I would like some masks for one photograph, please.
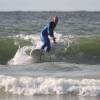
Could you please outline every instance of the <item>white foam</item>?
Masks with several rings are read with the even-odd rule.
[[[34,44],[35,48],[40,48],[42,44],[40,38],[39,34],[28,35],[20,34],[21,35],[16,35],[15,38],[20,38],[26,40],[31,40],[32,44]],[[64,39],[62,39],[63,35],[55,32],[54,35],[55,33],[56,38],[56,42],[59,42],[57,43],[62,42],[60,41]],[[50,37],[51,41],[52,42],[53,42],[51,38]],[[70,35],[69,37],[71,37]]]
[[[14,94],[21,95],[25,95],[46,94],[46,95],[51,94],[55,95],[68,94],[74,95],[87,96],[96,96],[100,95],[100,80],[92,79],[79,79],[81,80],[77,79],[78,80],[73,79],[57,78],[39,77],[35,78],[29,77],[16,77],[0,75],[0,89],[4,89],[5,92],[8,92]]]
[[[9,65],[14,65],[27,64],[31,64],[33,62],[33,58],[26,53],[26,51],[30,50],[29,51],[32,49],[32,46],[25,46],[23,47],[18,49],[14,57],[9,61],[8,62]]]

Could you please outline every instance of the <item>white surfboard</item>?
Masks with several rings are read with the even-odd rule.
[[[37,62],[42,62],[43,60],[43,62],[47,61],[51,61],[51,57],[50,53],[48,53],[44,51],[44,52],[39,49],[34,49],[30,51],[30,57],[31,55],[33,59],[34,58]]]

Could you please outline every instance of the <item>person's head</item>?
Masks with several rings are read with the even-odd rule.
[[[58,17],[56,16],[52,16],[52,20],[56,25],[58,22]]]

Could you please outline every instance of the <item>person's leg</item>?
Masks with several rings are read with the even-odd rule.
[[[41,50],[44,50],[45,49],[46,52],[49,52],[51,47],[50,45],[50,41],[47,35],[43,34],[40,35],[41,41],[42,41],[43,45],[42,45]],[[45,48],[46,48],[46,49]]]
[[[46,46],[46,41],[45,37],[46,39],[45,34],[44,36],[42,32],[40,35],[41,42],[43,43],[41,47],[41,51],[42,49],[43,51]]]
[[[41,47],[41,50],[44,50],[45,49],[46,52],[49,52],[51,48],[51,46],[50,46],[50,41],[49,38],[46,38],[44,39],[42,47]],[[46,48],[46,49],[45,48]]]
[[[46,43],[42,43],[44,44],[42,45],[41,50],[44,50],[45,46],[46,48]]]
[[[50,43],[50,41],[48,37],[46,45],[47,49],[46,47],[46,52],[49,52],[51,48]]]

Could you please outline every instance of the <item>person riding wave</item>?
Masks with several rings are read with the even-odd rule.
[[[50,40],[48,36],[50,36],[53,40],[54,43],[56,43],[56,39],[54,35],[54,30],[58,22],[58,17],[57,16],[53,16],[51,19],[51,21],[45,26],[40,34],[40,37],[41,41],[43,44],[41,48],[42,52],[44,50],[47,52],[49,52],[51,48]]]

